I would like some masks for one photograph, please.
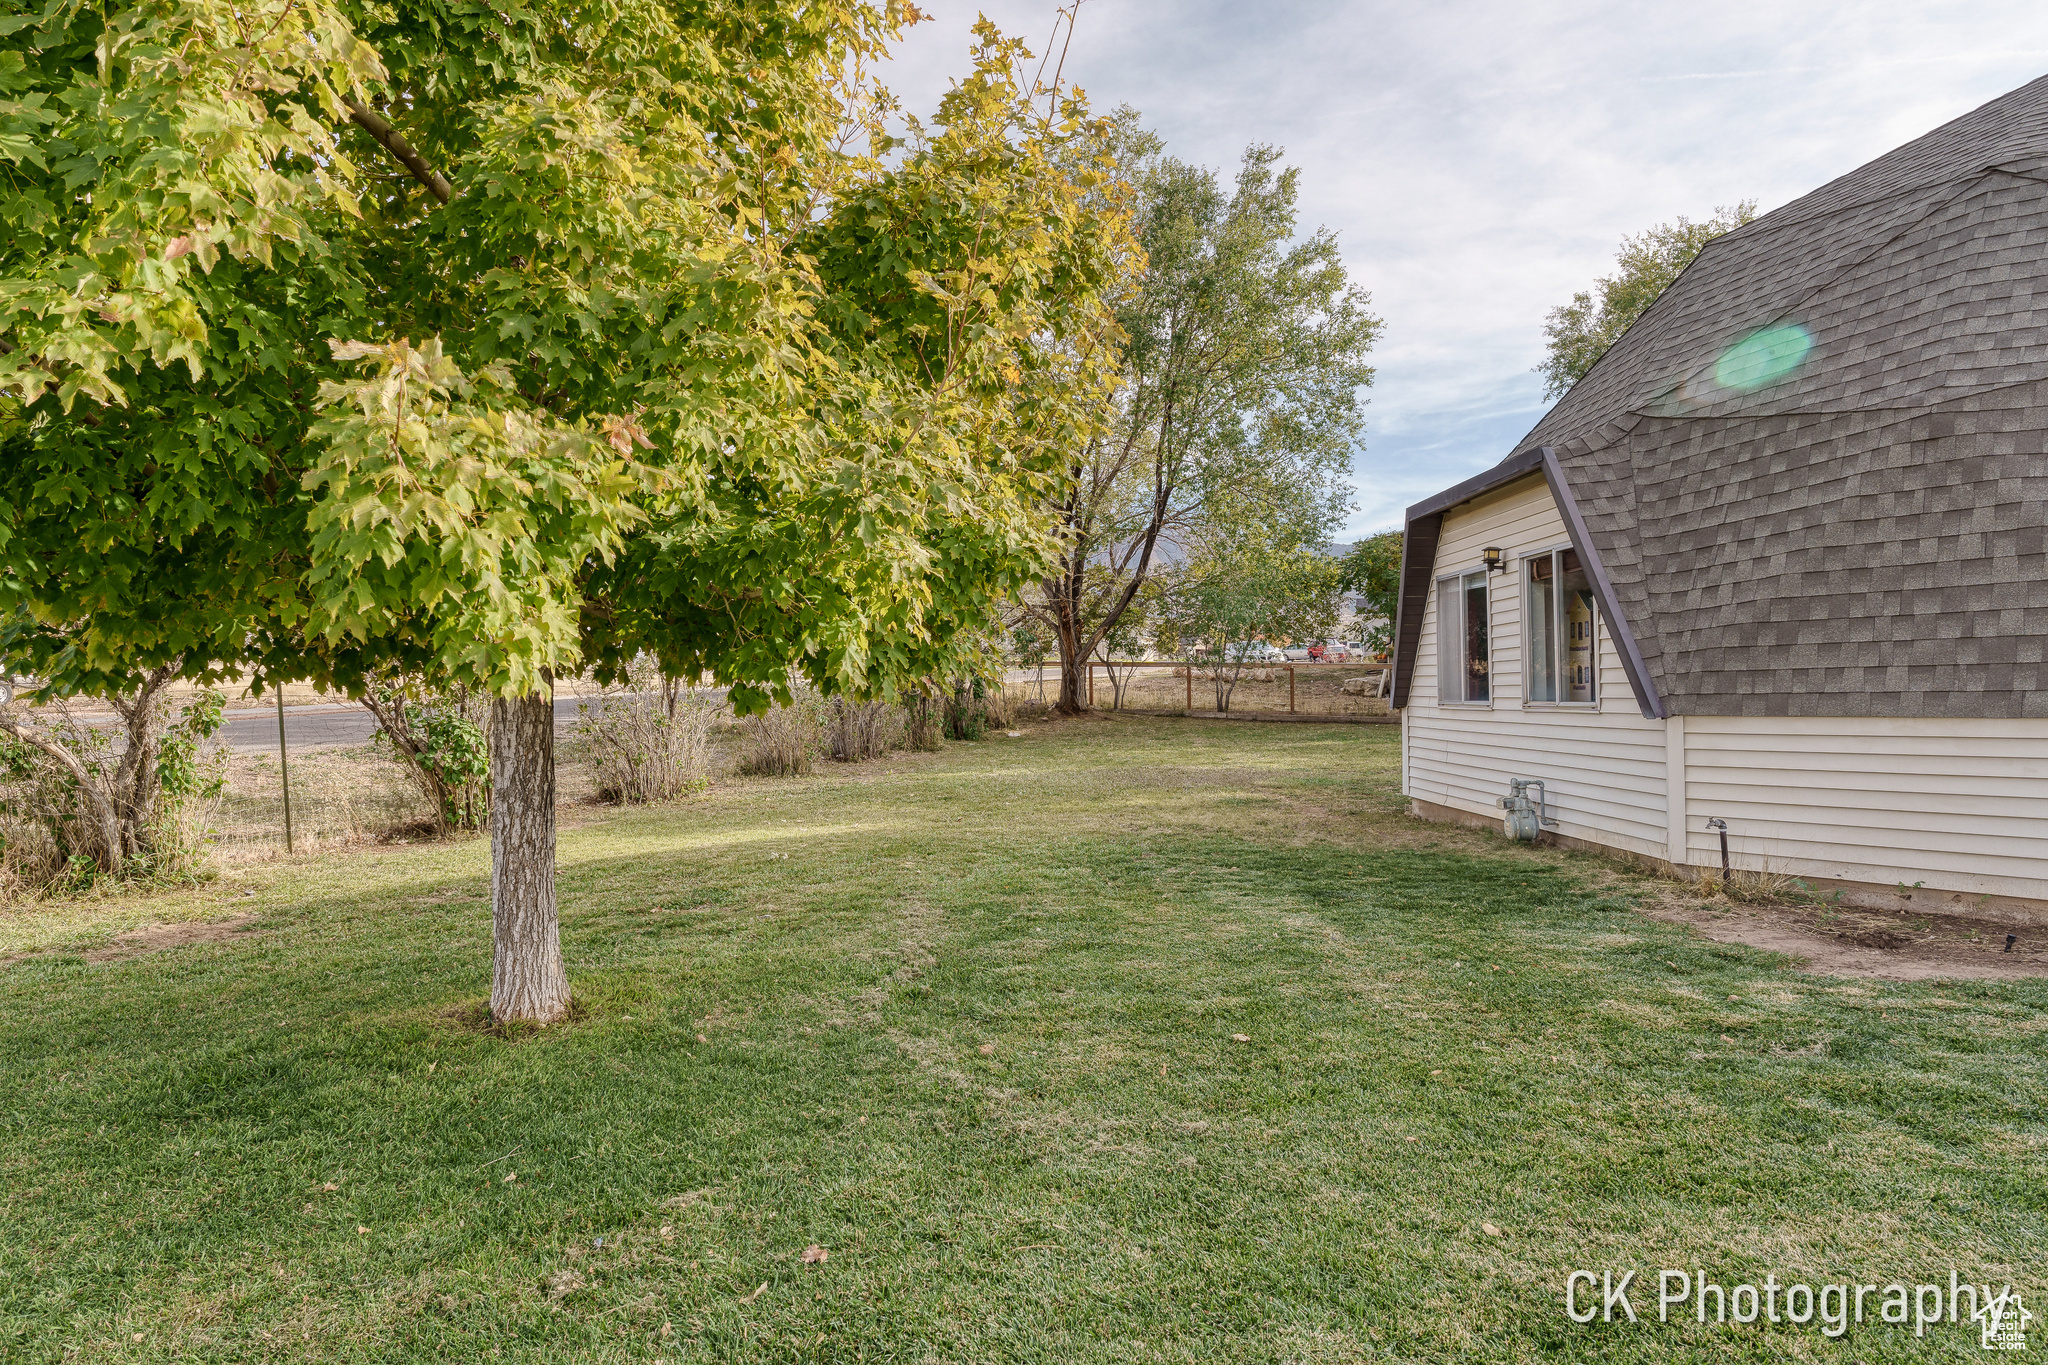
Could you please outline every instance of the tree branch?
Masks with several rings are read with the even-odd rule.
[[[365,130],[379,143],[444,205],[449,202],[453,192],[449,182],[429,165],[381,114],[352,97],[344,97],[343,102],[349,110],[352,121]]]
[[[101,862],[104,871],[117,872],[123,859],[123,842],[118,818],[107,792],[78,756],[64,745],[20,723],[11,715],[0,713],[0,732],[19,742],[40,750],[58,762],[72,778],[91,811],[103,846]]]

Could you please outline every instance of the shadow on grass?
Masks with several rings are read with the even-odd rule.
[[[561,869],[565,951],[583,1016],[512,1046],[483,1028],[490,915],[476,871],[402,872],[267,911],[261,937],[96,966],[54,957],[0,971],[6,1233],[0,1240],[0,1342],[46,1356],[78,1343],[106,1355],[138,1330],[206,1358],[453,1359],[496,1347],[530,1359],[779,1359],[1133,1359],[1163,1341],[1181,1358],[1773,1359],[1784,1337],[1565,1331],[1555,1301],[1565,1267],[1668,1254],[1759,1271],[1787,1256],[1890,1276],[1904,1225],[1969,1265],[2025,1263],[2045,1249],[2012,1151],[2046,1094],[2033,1031],[2048,993],[2035,987],[1851,986],[1793,978],[1773,959],[1630,914],[1627,896],[1518,850],[1376,850],[1355,837],[1292,846],[1240,832],[1077,832],[906,815],[855,842],[845,813],[777,829],[755,811],[694,809],[663,844],[658,815],[624,821],[619,851],[579,850]],[[1010,790],[955,772],[936,806]],[[704,823],[743,818],[748,838],[719,841]],[[1308,773],[1319,793],[1355,779]]]

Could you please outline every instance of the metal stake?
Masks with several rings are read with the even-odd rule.
[[[278,721],[278,736],[283,793],[285,830],[288,856],[294,852],[294,842],[289,787],[288,759],[286,742],[284,702],[281,684],[276,689],[276,701]]]
[[[1289,710],[1292,715],[1296,710],[1295,673],[1294,665],[1288,664],[1290,699]]]
[[[1730,883],[1731,873],[1728,840],[1728,827],[1725,820],[1713,817],[1706,822],[1707,829],[1718,830],[1724,887]]]

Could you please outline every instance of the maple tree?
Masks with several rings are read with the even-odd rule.
[[[891,137],[892,104],[861,75],[916,10],[904,4],[568,0],[507,9],[166,0],[99,11],[63,1],[0,21],[0,223],[0,633],[0,655],[60,692],[118,692],[144,669],[209,680],[246,667],[265,685],[302,677],[357,691],[375,669],[404,668],[492,695],[493,1017],[547,1023],[568,1011],[553,893],[552,676],[588,666],[612,676],[649,651],[673,677],[710,673],[745,711],[787,691],[793,670],[825,689],[875,693],[926,671],[1044,563],[1043,499],[1056,451],[1090,437],[1104,414],[1112,279],[1130,255],[1124,220],[1099,204],[1108,140],[1076,94],[1036,89],[1022,46],[979,24],[973,64],[930,122]]]

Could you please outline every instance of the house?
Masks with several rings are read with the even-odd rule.
[[[2039,920],[2048,910],[2048,224],[2048,77],[2016,90],[1715,241],[1499,466],[1408,509],[1392,701],[1403,717],[1403,790],[1423,817],[1499,826],[1510,777],[1541,779],[1552,837],[1565,844],[1621,851],[1685,872],[1720,869],[1723,832],[1733,868],[1800,878],[1817,893],[1857,903]]]

